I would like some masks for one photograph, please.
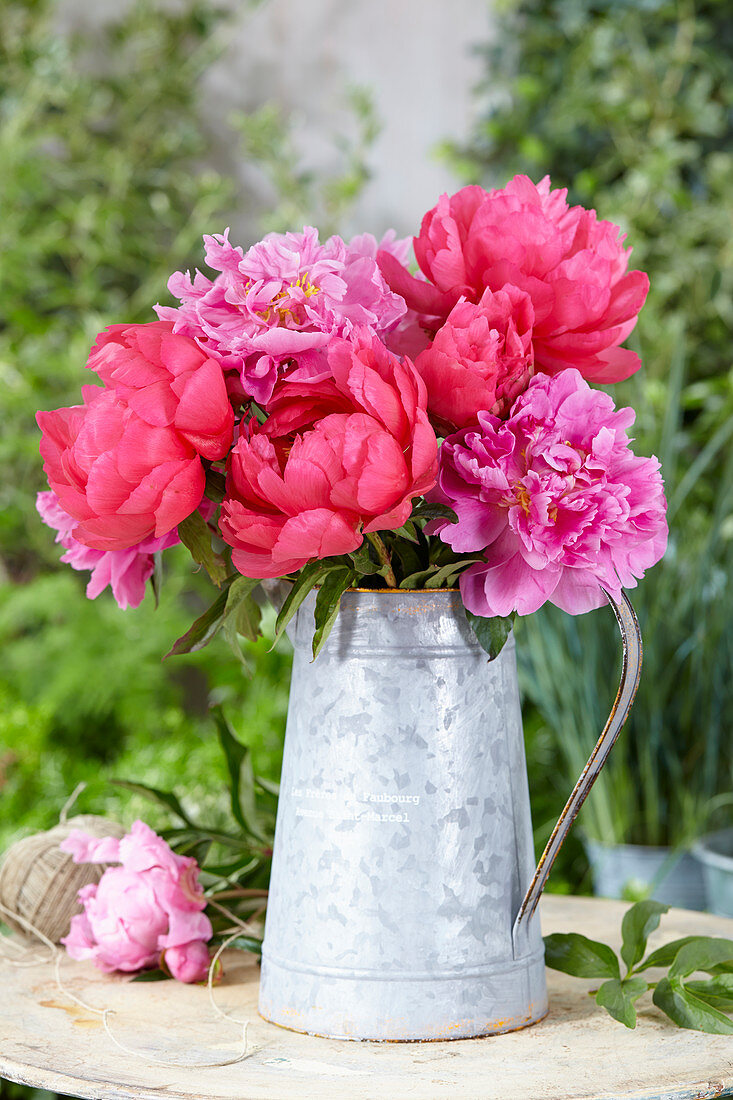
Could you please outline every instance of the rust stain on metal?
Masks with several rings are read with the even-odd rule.
[[[487,1025],[487,1030],[473,1035],[472,1039],[487,1039],[524,1030],[542,1021],[548,1014],[547,1009],[541,1016],[533,1017],[534,1006],[530,1006],[530,1012],[518,1022],[510,1018],[496,1020]],[[466,1020],[460,1020],[443,1028],[439,1034],[418,1039],[414,1038],[402,1038],[397,1035],[391,1038],[357,1038],[360,1042],[398,1045],[449,1042],[460,1042],[466,1036],[456,1036],[448,1033],[465,1027]],[[335,1036],[323,1034],[317,1031],[298,1027],[293,1024],[286,1024],[269,1019],[261,1010],[259,1016],[268,1023],[288,1032],[323,1039],[333,1040]],[[284,1014],[297,1019],[304,1014],[300,1011],[292,1009],[284,1009]],[[354,1036],[347,1027],[342,1038],[346,1040],[353,1040]],[[395,1021],[386,1021],[389,1025],[396,1028]]]

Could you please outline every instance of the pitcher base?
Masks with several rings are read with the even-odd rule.
[[[334,1039],[404,1042],[474,1038],[518,1030],[539,1021],[548,1013],[543,952],[497,967],[458,976],[404,976],[372,974],[356,977],[326,968],[305,969],[263,958],[260,988],[259,1013],[265,1020],[293,1031]]]

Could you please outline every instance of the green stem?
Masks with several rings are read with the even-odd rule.
[[[370,533],[365,536],[375,548],[380,560],[386,569],[384,574],[386,582],[390,588],[397,588],[398,586],[395,574],[392,567],[390,556],[384,543],[377,533]]]

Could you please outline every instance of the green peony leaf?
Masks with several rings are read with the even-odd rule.
[[[236,949],[248,952],[260,956],[262,951],[262,941],[254,937],[242,935],[230,940],[227,944],[227,949]]]
[[[685,986],[688,991],[700,999],[724,1012],[733,1012],[733,973],[717,974],[706,980],[693,981],[687,982]]]
[[[414,519],[431,520],[441,518],[446,518],[452,523],[457,522],[458,518],[455,512],[450,506],[439,503],[433,503],[422,500],[414,506],[410,517],[413,521]]]
[[[669,967],[672,963],[681,947],[704,937],[694,936],[684,937],[671,941],[667,944],[663,945],[652,952],[640,965],[636,967],[637,972],[648,969],[652,967]]]
[[[578,933],[556,933],[544,937],[545,949],[545,961],[547,966],[573,976],[585,978],[620,978],[620,970],[617,956],[609,946],[590,939]]]
[[[627,910],[622,921],[622,933],[623,941],[621,949],[621,956],[628,970],[632,970],[635,964],[642,959],[649,935],[658,927],[661,915],[667,912],[670,907],[653,900],[649,899],[638,902]]]
[[[132,982],[152,982],[166,980],[172,980],[172,976],[168,973],[160,969],[156,969],[152,970],[145,970],[129,980]]]
[[[210,607],[197,618],[185,634],[178,638],[171,649],[165,656],[168,657],[196,651],[206,646],[217,633],[223,624],[225,618],[228,595],[228,587],[234,576],[225,580],[225,586]]]
[[[677,978],[683,979],[697,971],[708,971],[720,965],[733,961],[733,940],[709,937],[696,937],[695,940],[682,946],[676,955],[669,970],[669,976],[670,980]]]
[[[595,998],[598,1005],[605,1008],[612,1017],[632,1029],[636,1027],[636,1011],[634,1002],[649,989],[648,983],[642,978],[634,976],[623,980],[611,979],[603,983],[597,992]]]
[[[515,617],[514,613],[507,617],[494,617],[486,618],[474,615],[466,610],[465,615],[474,632],[479,643],[489,656],[489,660],[493,660],[498,656],[507,640],[512,629]]]
[[[112,779],[113,785],[135,792],[151,801],[163,806],[183,821],[188,828],[197,829],[186,813],[177,797],[171,792],[165,791],[139,782],[117,779]]]
[[[380,572],[383,568],[382,563],[374,559],[371,554],[371,545],[366,538],[357,549],[348,554],[348,558],[353,564],[355,572],[360,575],[372,575]]]
[[[199,511],[195,511],[178,525],[178,533],[182,543],[188,548],[192,556],[197,563],[203,565],[214,584],[220,587],[226,578],[227,572],[226,564],[221,556],[214,551],[211,542],[211,532],[205,520]]]
[[[259,840],[266,841],[267,836],[260,823],[255,792],[255,781],[249,748],[239,741],[220,707],[213,707],[211,712],[216,723],[219,740],[225,755],[229,777],[230,802],[233,815],[244,831]]]
[[[318,656],[330,632],[338,612],[342,595],[353,583],[356,578],[355,573],[350,569],[345,568],[331,571],[324,580],[318,592],[315,607],[315,632],[313,637],[312,650],[314,659]]]
[[[277,616],[273,647],[282,635],[286,627],[310,592],[325,575],[335,567],[332,562],[318,560],[305,565],[297,576]]]
[[[713,1034],[733,1034],[733,1021],[713,1006],[706,1003],[683,986],[678,979],[662,978],[653,993],[654,1004],[659,1008],[676,1024],[681,1027]]]

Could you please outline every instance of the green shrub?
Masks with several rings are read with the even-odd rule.
[[[205,579],[193,574],[190,557],[182,550],[166,553],[167,579],[158,611],[149,596],[137,611],[121,612],[108,592],[92,603],[83,598],[87,576],[58,563],[61,551],[35,511],[35,494],[45,487],[34,418],[36,409],[78,403],[89,348],[97,332],[110,323],[153,320],[152,304],[165,299],[169,273],[202,264],[201,234],[222,229],[250,198],[215,169],[209,130],[197,114],[201,79],[225,42],[224,13],[208,0],[193,0],[171,7],[143,0],[97,30],[62,37],[54,25],[55,0],[6,0],[0,27],[0,384],[2,407],[0,442],[0,715],[0,847],[13,835],[53,824],[65,799],[80,780],[89,784],[78,805],[83,809],[106,810],[126,820],[143,813],[154,824],[149,805],[109,785],[110,777],[121,776],[184,792],[194,803],[223,797],[223,766],[206,709],[220,702],[241,738],[251,747],[256,771],[273,779],[279,775],[290,659],[286,647],[269,654],[267,642],[244,646],[254,673],[250,680],[222,643],[187,658],[160,659],[213,597]],[[359,134],[341,145],[341,165],[329,179],[305,171],[295,154],[287,119],[271,105],[232,119],[231,139],[273,184],[273,203],[267,228],[292,228],[318,217],[335,225],[366,179],[365,151],[377,131],[367,95],[352,93]]]

